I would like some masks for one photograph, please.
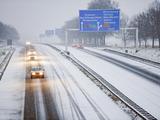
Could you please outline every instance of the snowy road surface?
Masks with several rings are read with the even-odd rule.
[[[0,82],[0,116],[0,120],[18,120],[22,119],[23,115],[24,91],[25,70],[24,62],[23,58],[20,54],[21,48],[17,47],[17,48],[11,59],[5,72],[3,76],[1,81]]]
[[[123,111],[88,78],[80,71],[73,64],[51,48],[47,46],[41,45],[36,45],[36,48],[41,55],[40,58],[45,69],[49,83],[49,87],[53,98],[56,102],[56,107],[61,120],[74,120],[78,119],[95,120],[124,120],[131,119],[129,115],[128,115]],[[154,116],[160,120],[160,96],[159,94],[160,90],[160,86],[130,72],[98,58],[92,56],[73,48],[69,48],[72,54],[82,62],[88,66],[99,74],[104,78],[127,96],[132,100],[149,112]],[[25,68],[24,55],[22,55],[21,50],[23,48],[17,47],[17,48],[0,82],[0,93],[1,97],[0,102],[0,119],[5,120],[13,119],[14,120],[19,120],[23,118],[24,96],[25,87],[24,83],[25,77]]]
[[[122,56],[114,54],[100,50],[92,48],[86,48],[92,51],[94,51],[103,55],[109,56],[109,57],[120,60],[121,61],[125,61],[125,63],[131,64],[131,65],[142,68],[143,69],[151,72],[155,74],[158,74],[160,77],[160,69],[146,64],[144,64],[141,62],[136,61]]]
[[[89,120],[124,120],[131,119],[128,115],[121,110],[111,99],[107,96],[93,83],[80,71],[71,63],[51,48],[47,46],[39,45],[37,45],[36,48],[41,54],[41,58],[43,62],[44,67],[47,74],[47,78],[50,82],[51,91],[53,92],[53,97],[57,103],[56,107],[61,120],[74,120],[78,119]]]
[[[160,86],[133,73],[110,63],[93,56],[86,53],[82,52],[77,49],[69,47],[71,48],[67,49],[79,60],[83,63],[88,66],[104,78],[109,82],[123,93],[140,106],[157,118],[160,119],[160,93]],[[137,66],[141,66],[147,69],[145,64],[137,63]],[[156,71],[158,75],[159,73],[159,71],[156,67],[154,71],[155,73]],[[58,47],[64,50],[64,47],[60,46],[56,46]],[[131,61],[124,58],[121,60],[129,61]],[[132,64],[136,64],[136,62],[135,62]],[[108,53],[104,53],[102,54],[106,54]],[[112,56],[115,57],[115,55]],[[153,66],[152,69],[154,69]]]

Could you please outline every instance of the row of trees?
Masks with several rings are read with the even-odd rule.
[[[144,12],[143,12],[139,14],[130,22],[129,26],[134,27],[138,27],[139,31],[139,46],[143,45],[141,43],[143,40],[145,44],[145,47],[147,47],[147,41],[153,40],[152,41],[152,47],[155,47],[155,40],[158,40],[159,46],[160,49],[160,2],[159,0],[155,0],[150,6],[149,9]]]
[[[135,27],[138,28],[139,32],[139,39],[138,43],[141,48],[143,40],[145,43],[145,47],[147,47],[147,41],[152,40],[152,47],[155,47],[155,40],[159,40],[159,48],[160,46],[160,2],[159,0],[155,0],[150,6],[149,9],[144,12],[141,13],[136,16],[131,20],[124,14],[123,14],[121,10],[121,20],[120,24],[121,28],[131,27]],[[69,42],[71,43],[75,41],[80,42],[84,44],[90,44],[98,46],[106,45],[105,44],[106,37],[107,37],[112,35],[116,33],[108,33],[102,32],[98,33],[94,32],[89,33],[85,33],[77,31],[70,31],[68,35]],[[94,0],[88,4],[88,9],[117,9],[118,7],[118,3],[110,0]],[[64,26],[62,28],[63,30],[71,28],[79,29],[79,18],[77,17],[73,19],[66,22]],[[126,46],[126,43],[127,39],[130,43],[131,41],[136,39],[134,34],[135,34],[135,30],[131,30],[127,32],[128,33],[120,38],[124,40],[124,46]],[[63,40],[64,40],[64,34],[60,33],[62,34],[58,34],[59,37]],[[121,34],[124,32],[120,31],[120,32],[116,34]],[[132,37],[132,40],[130,36],[133,36],[134,36],[134,38]]]
[[[15,28],[5,24],[4,25],[1,21],[0,24],[0,41],[4,41],[10,39],[14,40],[18,40],[19,39],[19,35],[16,29]]]

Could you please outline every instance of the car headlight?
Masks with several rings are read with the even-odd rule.
[[[36,73],[34,72],[32,72],[32,75],[36,75]]]
[[[34,56],[35,59],[37,59],[37,56]]]
[[[27,57],[27,60],[30,60],[30,57]]]
[[[30,42],[26,42],[26,45],[30,45],[31,43]]]
[[[43,75],[43,72],[38,73],[41,75]]]
[[[32,51],[32,54],[36,54],[35,50],[33,53]]]
[[[31,55],[31,52],[28,52],[27,55]]]

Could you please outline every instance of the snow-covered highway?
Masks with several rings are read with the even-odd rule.
[[[80,71],[71,63],[53,49],[47,46],[43,46],[39,45],[35,48],[45,57],[42,57],[44,66],[47,72],[47,79],[50,80],[51,84],[51,91],[53,91],[53,96],[56,100],[58,112],[61,120],[65,119],[69,120],[74,119],[72,120],[79,119],[94,120],[119,119],[132,119],[124,112],[108,97],[93,83]]]
[[[18,120],[22,119],[23,114],[24,100],[24,94],[25,86],[24,82],[25,78],[25,68],[24,57],[22,53],[21,54],[22,47],[18,47],[17,45],[17,48],[10,61],[10,62],[7,67],[4,73],[0,82],[0,119],[3,120],[7,120],[11,119],[14,120]]]
[[[88,54],[80,51],[77,49],[69,47],[69,49],[68,49],[72,55],[73,55],[79,60],[83,63],[88,66],[95,71],[104,78],[110,83],[118,89],[128,97],[140,106],[146,110],[154,116],[159,119],[160,119],[160,102],[159,104],[160,98],[159,94],[160,90],[160,86],[142,77],[124,69],[117,66],[113,64]],[[152,72],[154,72],[157,74],[159,74],[160,73],[156,71],[160,71],[156,68],[150,67],[148,66],[138,62],[134,62],[133,60],[128,60],[126,61],[127,58],[120,59],[122,58],[119,55],[118,59],[124,60],[124,61],[132,63],[135,65],[140,66],[144,69],[148,69],[151,68]],[[114,57],[116,56],[108,53],[106,53],[101,51],[102,54],[110,55],[110,56]],[[60,46],[56,46],[58,47],[64,50],[64,47]]]
[[[35,98],[37,108],[44,108],[37,110],[43,113],[47,108],[54,110],[56,109],[58,116],[60,120],[77,120],[81,119],[86,120],[126,120],[133,119],[133,117],[122,109],[121,106],[116,103],[108,96],[93,82],[81,71],[71,62],[59,53],[49,46],[37,44],[36,43],[35,48],[38,53],[38,58],[45,70],[45,79],[47,82],[47,86],[45,83],[45,86],[49,92],[49,96],[43,97],[44,95],[43,88],[39,87],[41,79],[37,81],[37,79],[31,79],[36,82],[35,89]],[[160,120],[160,97],[159,95],[160,89],[159,85],[131,72],[117,66],[111,63],[78,50],[73,48],[69,48],[71,55],[75,56],[77,59],[93,70],[101,76],[133,101],[152,115]],[[25,68],[25,59],[24,51],[22,47],[17,47],[17,48],[0,82],[0,95],[5,97],[1,97],[0,102],[0,118],[5,119],[13,119],[15,120],[24,118],[24,107],[25,99],[24,95],[25,89],[25,77],[26,73]],[[55,106],[47,104],[49,97],[54,101]],[[147,69],[148,67],[140,63],[136,64],[133,60],[133,64],[143,67]],[[158,73],[158,69],[155,67],[154,73]],[[42,117],[46,118],[46,114],[41,114]],[[106,55],[109,53],[101,53]],[[8,114],[3,115],[4,112]],[[48,106],[43,106],[46,104]],[[113,57],[117,57],[113,55]],[[122,59],[126,60],[125,58]],[[130,62],[130,60],[127,61]]]

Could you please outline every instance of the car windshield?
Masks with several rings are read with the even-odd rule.
[[[43,69],[40,67],[32,67],[32,71],[41,71]]]

